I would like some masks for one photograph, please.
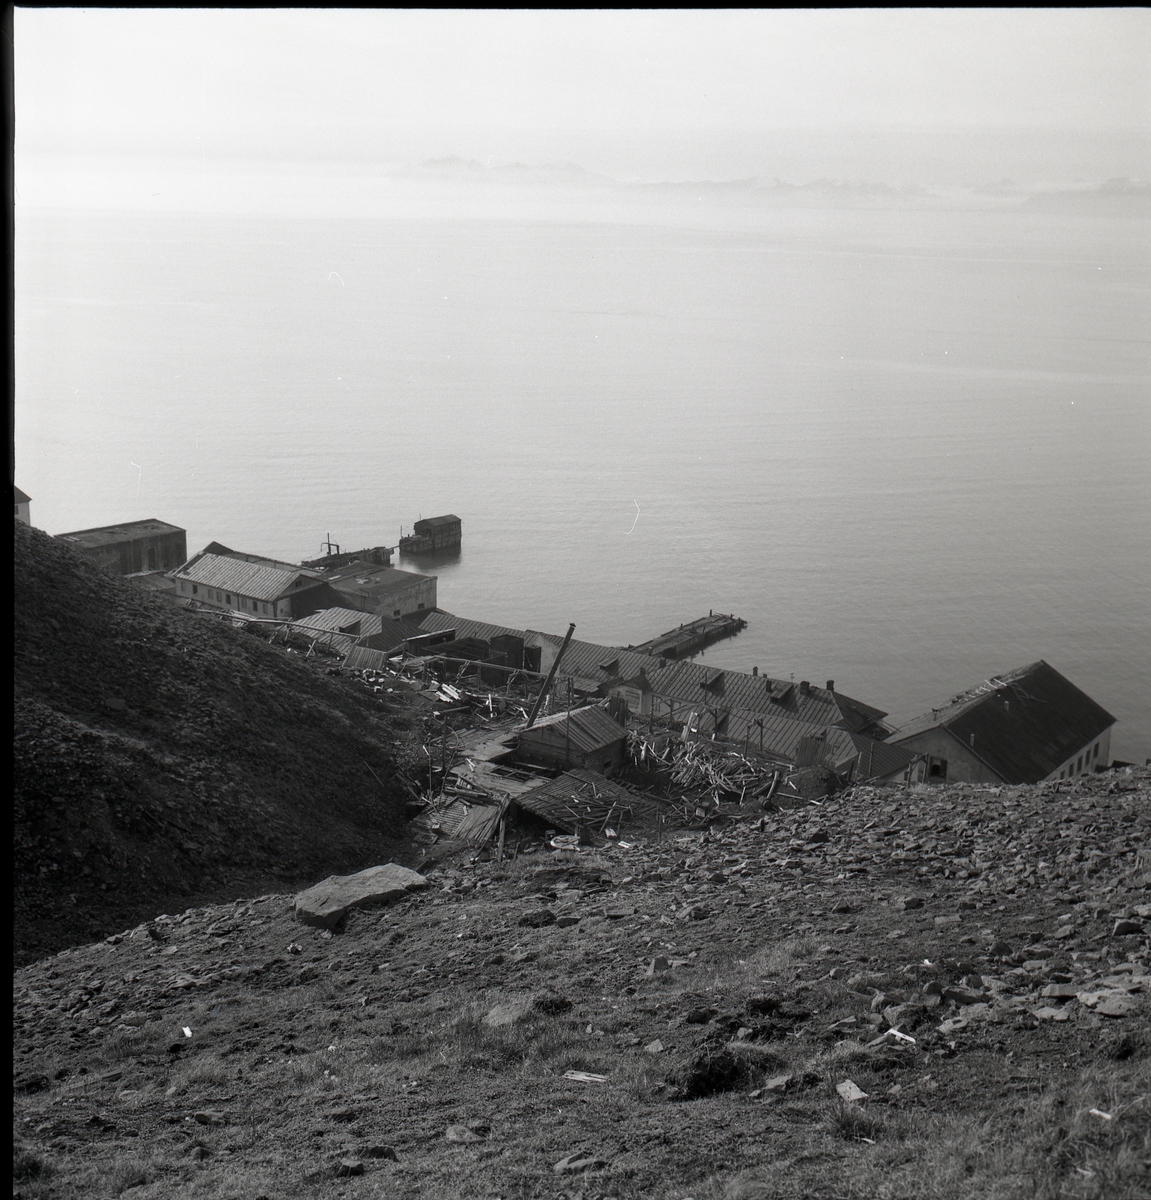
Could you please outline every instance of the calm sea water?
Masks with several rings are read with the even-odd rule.
[[[483,619],[615,642],[637,642],[714,608],[745,617],[749,629],[706,653],[710,663],[819,681],[907,718],[998,671],[1044,657],[1122,720],[1112,749],[1129,760],[1151,755],[1151,294],[1146,227],[1138,222],[986,212],[775,212],[740,220],[585,220],[319,219],[22,211],[17,227],[17,481],[33,498],[33,522],[52,533],[152,515],[187,527],[190,552],[210,541],[293,560],[316,554],[327,533],[346,548],[394,542],[418,517],[453,511],[464,519],[460,559],[423,566],[439,575],[440,606]]]

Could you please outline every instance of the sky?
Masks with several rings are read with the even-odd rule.
[[[1151,103],[1151,11],[1143,9],[930,9],[593,11],[16,8],[14,21],[17,151],[126,152],[183,156],[356,157],[403,161],[447,153],[554,161],[579,153],[589,169],[627,170],[629,147],[641,173],[689,174],[708,163],[675,159],[675,144],[733,147],[715,170],[756,169],[755,138],[786,131],[828,135],[990,132],[1146,143]]]

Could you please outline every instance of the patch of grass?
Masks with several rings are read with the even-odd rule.
[[[26,1148],[14,1146],[13,1153],[13,1179],[17,1182],[26,1182],[34,1179],[41,1180],[47,1179],[51,1174],[50,1165],[39,1155]]]
[[[782,1159],[737,1176],[729,1181],[718,1194],[725,1200],[794,1200],[798,1197],[828,1197],[841,1195],[838,1190],[813,1191],[802,1185],[797,1185],[797,1180],[811,1176],[811,1170],[797,1170],[792,1159]]]
[[[217,1057],[202,1055],[174,1071],[169,1086],[175,1089],[172,1095],[180,1095],[207,1087],[219,1087],[231,1081],[233,1077],[233,1071]]]
[[[765,945],[738,958],[735,954],[719,953],[708,963],[713,987],[735,990],[763,990],[764,980],[789,982],[794,976],[797,965],[810,963],[817,951],[819,942],[811,936],[788,937],[776,943]]]
[[[427,1030],[402,1034],[394,1038],[373,1038],[365,1053],[372,1063],[382,1065],[395,1061],[423,1060],[436,1067],[448,1066],[456,1070],[502,1072],[510,1068],[547,1064],[556,1069],[589,1069],[589,1051],[585,1039],[571,1020],[548,1015],[527,1009],[521,1018],[508,1025],[490,1026],[484,1023],[485,1008],[475,1004],[454,1019]]]
[[[868,1139],[877,1143],[886,1132],[886,1121],[882,1112],[874,1108],[838,1101],[831,1106],[825,1118],[825,1125],[832,1136],[850,1141],[861,1141]]]
[[[1151,1146],[1151,1089],[1146,1075],[1119,1080],[1105,1069],[1086,1071],[1078,1084],[1061,1094],[1038,1097],[1010,1119],[988,1119],[977,1114],[939,1114],[913,1109],[896,1110],[868,1104],[851,1105],[836,1101],[822,1106],[822,1117],[805,1135],[807,1150],[800,1159],[763,1165],[729,1180],[723,1193],[725,1200],[792,1200],[804,1196],[842,1195],[897,1200],[961,1200],[977,1194],[987,1200],[1017,1200],[1022,1196],[1056,1200],[1130,1200],[1147,1195]],[[1091,1106],[1112,1114],[1111,1122],[1090,1113]]]
[[[180,1173],[182,1165],[168,1155],[161,1153],[144,1154],[124,1152],[109,1160],[89,1164],[73,1178],[74,1195],[119,1196],[127,1190],[156,1182]]]
[[[102,1041],[101,1056],[111,1067],[143,1055],[165,1053],[167,1046],[183,1036],[179,1028],[167,1022],[149,1021],[143,1025],[129,1029],[118,1029]]]

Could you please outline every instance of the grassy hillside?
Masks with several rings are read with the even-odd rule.
[[[252,634],[185,611],[105,574],[64,543],[17,522],[15,526],[15,931],[17,963],[103,936],[136,921],[198,902],[229,898],[368,865],[387,858],[402,827],[404,793],[391,754],[402,729],[380,700]]]

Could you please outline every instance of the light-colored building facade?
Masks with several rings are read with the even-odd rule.
[[[19,488],[14,486],[14,519],[19,520],[26,524],[31,525],[30,516],[30,498]]]
[[[889,741],[918,756],[914,778],[921,781],[1023,784],[1069,777],[1107,767],[1110,761],[1110,736],[1115,718],[1043,660],[992,678],[954,697],[947,705],[920,716],[896,732]]]
[[[246,561],[242,558],[202,551],[170,574],[180,598],[204,607],[281,620],[296,620],[321,610],[340,606],[341,598],[316,572],[270,560]]]
[[[396,619],[408,618],[435,610],[437,597],[437,578],[384,566],[358,562],[324,573],[323,577],[341,597],[338,603],[387,618]]]

